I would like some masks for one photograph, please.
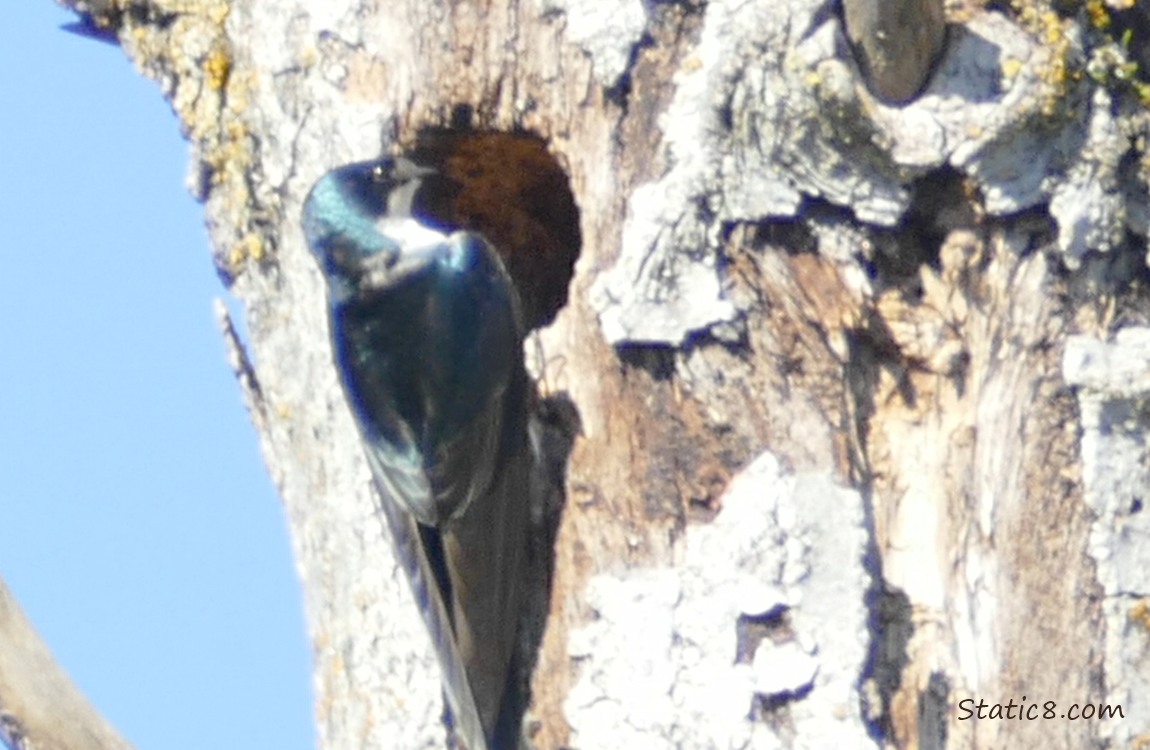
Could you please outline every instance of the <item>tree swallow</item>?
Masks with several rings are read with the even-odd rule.
[[[342,166],[320,177],[304,202],[302,223],[306,239],[327,281],[332,346],[345,393],[357,423],[398,557],[405,568],[434,643],[444,675],[445,692],[456,733],[469,750],[516,750],[525,699],[516,655],[533,465],[527,432],[528,406],[532,391],[523,364],[523,326],[518,294],[496,250],[477,232],[451,231],[422,213],[420,191],[435,181],[436,172],[400,156]]]

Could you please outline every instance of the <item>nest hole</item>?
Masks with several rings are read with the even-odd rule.
[[[519,294],[528,331],[550,324],[567,301],[569,285],[581,247],[580,216],[566,171],[548,150],[546,140],[532,133],[483,130],[455,126],[426,128],[420,131],[408,155],[419,164],[435,168],[439,174],[425,180],[413,208],[422,219],[445,229],[460,229],[482,233],[499,252]]]

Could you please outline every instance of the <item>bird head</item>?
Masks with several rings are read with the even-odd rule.
[[[335,169],[322,176],[313,187],[304,202],[302,224],[307,242],[334,290],[346,289],[367,271],[392,268],[405,248],[425,244],[439,238],[439,234],[426,231],[411,216],[414,197],[423,179],[436,172],[402,157],[386,157],[376,160],[353,163]]]

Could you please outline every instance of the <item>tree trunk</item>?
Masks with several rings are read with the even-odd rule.
[[[395,564],[328,345],[324,284],[299,230],[300,203],[318,176],[337,164],[374,157],[392,130],[401,149],[448,149],[448,161],[498,185],[480,197],[489,213],[569,188],[529,177],[561,168],[579,212],[580,251],[568,284],[568,259],[543,253],[514,275],[545,321],[526,349],[541,390],[573,404],[581,430],[566,466],[566,494],[530,722],[538,748],[711,747],[1130,747],[1150,738],[1150,476],[1150,330],[1147,326],[1147,121],[1142,84],[1118,40],[1129,30],[1136,51],[1149,25],[1143,9],[1109,11],[1098,1],[1068,19],[1027,1],[1013,13],[954,6],[941,57],[922,95],[896,108],[871,95],[851,54],[868,30],[852,28],[851,47],[834,4],[807,0],[644,3],[640,0],[260,3],[247,0],[75,0],[90,29],[113,33],[143,71],[161,83],[193,145],[192,190],[204,201],[221,278],[246,307],[249,341],[220,313],[236,370],[291,526],[315,656],[316,713],[321,748],[442,748],[438,670],[403,576]],[[545,145],[543,162],[511,162],[503,156],[528,143]],[[940,33],[912,43],[923,80]],[[1121,708],[1125,718],[1090,718],[1099,703]],[[990,711],[1013,700],[1010,721]]]

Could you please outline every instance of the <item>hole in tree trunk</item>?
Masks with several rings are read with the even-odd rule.
[[[568,288],[581,245],[579,214],[566,172],[547,149],[545,141],[535,134],[477,130],[459,126],[447,128],[424,128],[407,154],[417,163],[438,169],[438,175],[426,179],[413,208],[419,218],[445,229],[465,229],[483,234],[499,252],[520,296],[528,331],[549,324],[567,301]]]

